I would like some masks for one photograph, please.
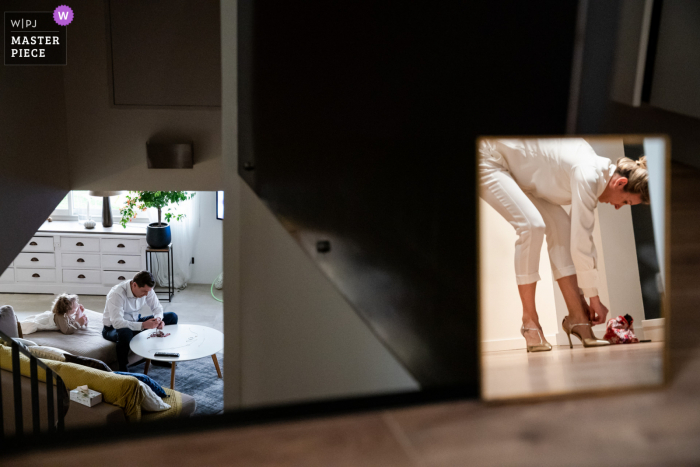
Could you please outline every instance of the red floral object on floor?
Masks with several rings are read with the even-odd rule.
[[[634,333],[632,324],[634,319],[628,314],[626,315],[611,319],[607,323],[607,329],[604,338],[612,344],[617,344],[638,343],[639,340]]]

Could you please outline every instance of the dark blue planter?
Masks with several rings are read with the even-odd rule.
[[[148,225],[147,232],[147,237],[146,237],[148,245],[152,248],[166,248],[171,242],[171,231],[170,227],[167,223],[163,223],[160,225],[157,223],[152,223]]]

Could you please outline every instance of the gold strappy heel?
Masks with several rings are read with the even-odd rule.
[[[603,339],[599,339],[594,336],[593,338],[582,338],[580,334],[573,330],[574,327],[579,326],[591,326],[591,322],[583,323],[569,324],[566,316],[562,322],[562,328],[567,335],[571,349],[573,346],[570,335],[572,334],[580,339],[584,347],[599,347],[611,345],[609,341]]]
[[[527,345],[527,341],[526,344],[527,352],[537,352],[550,351],[552,348],[551,344],[545,341],[541,332],[538,328],[525,328],[524,325],[521,328],[521,333],[525,338],[525,331],[537,331],[538,335],[540,339],[540,344],[532,345]]]

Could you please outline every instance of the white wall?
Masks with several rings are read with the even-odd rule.
[[[514,265],[515,243],[517,236],[512,226],[486,202],[480,199],[480,242],[481,318],[481,331],[482,351],[494,351],[525,348],[526,344],[520,332],[522,321],[522,307],[516,283]],[[545,242],[541,251],[540,260],[540,275],[542,280],[537,284],[536,304],[541,326],[548,341],[553,342],[557,331],[556,308],[553,289],[554,283]]]
[[[216,219],[216,191],[198,191],[193,200],[196,207],[193,212],[196,217],[193,232],[193,255],[196,261],[192,266],[192,274],[189,282],[196,284],[211,284],[223,270],[223,221]]]

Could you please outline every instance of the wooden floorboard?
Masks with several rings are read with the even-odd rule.
[[[152,466],[161,465],[176,466],[181,465],[258,467],[291,466],[325,467],[329,466],[350,467],[362,466],[373,467],[411,467],[415,465],[384,421],[380,412],[355,416],[309,421],[301,423],[284,423],[276,425],[215,431],[209,431],[205,433],[115,443],[82,448],[40,453],[2,461],[2,466],[23,465],[36,467],[79,466]]]
[[[482,357],[483,399],[490,401],[508,399],[568,394],[578,392],[601,390],[619,390],[626,387],[649,386],[663,384],[664,342],[639,343],[632,345],[617,345],[594,348],[583,348],[578,342],[572,350],[567,346],[554,345],[552,351],[528,353],[522,349],[491,352],[483,352]]]
[[[674,376],[667,388],[655,391],[622,393],[616,395],[531,403],[491,405],[476,401],[443,404],[326,419],[220,431],[100,445],[87,448],[34,452],[2,461],[3,466],[114,465],[236,465],[248,467],[273,466],[409,466],[426,467],[474,465],[570,466],[611,465],[700,465],[700,277],[700,171],[674,164],[672,175],[671,363]]]

